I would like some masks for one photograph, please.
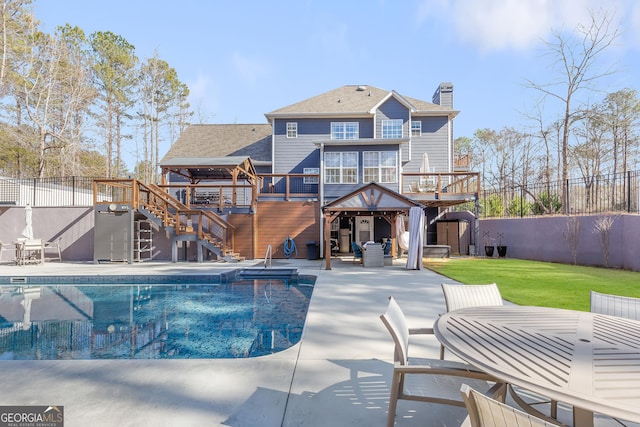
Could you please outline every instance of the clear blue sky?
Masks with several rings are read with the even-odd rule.
[[[501,129],[507,126],[521,127],[526,124],[523,113],[532,111],[539,94],[524,87],[525,78],[545,84],[556,77],[550,70],[550,59],[542,54],[543,40],[551,40],[551,29],[572,29],[580,22],[588,22],[589,12],[604,9],[614,12],[614,26],[623,33],[599,66],[621,70],[600,84],[600,89],[611,92],[627,87],[640,90],[640,2],[633,0],[382,0],[359,1],[311,0],[272,1],[143,0],[34,0],[34,12],[47,32],[66,23],[80,27],[88,34],[97,31],[110,31],[122,36],[135,46],[137,55],[142,59],[152,57],[155,52],[177,70],[180,80],[190,87],[192,108],[197,112],[193,122],[216,123],[266,123],[265,113],[346,84],[368,84],[430,102],[439,82],[450,81],[454,86],[454,108],[461,111],[455,123],[455,137],[472,135],[479,128]],[[551,113],[552,105],[544,109]],[[590,94],[598,102],[598,95]]]

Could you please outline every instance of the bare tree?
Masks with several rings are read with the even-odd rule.
[[[610,249],[610,232],[612,228],[614,223],[618,217],[617,215],[603,215],[596,218],[594,224],[594,228],[593,232],[599,236],[604,260],[604,266],[607,267],[609,266]]]
[[[45,167],[49,154],[61,150],[69,144],[68,131],[75,115],[86,112],[88,91],[90,92],[88,73],[83,74],[82,68],[77,61],[76,52],[72,52],[73,43],[69,43],[74,36],[60,28],[52,35],[41,32],[34,25],[30,31],[30,46],[29,55],[21,65],[15,68],[16,98],[20,109],[24,111],[36,137],[37,144],[35,148],[38,158],[37,177],[45,176]]]
[[[553,59],[553,66],[557,71],[557,79],[544,84],[527,80],[527,86],[541,92],[544,97],[551,97],[562,103],[561,129],[560,152],[562,178],[562,207],[564,214],[568,211],[567,194],[567,182],[569,175],[569,148],[571,128],[577,119],[574,99],[580,91],[593,89],[593,85],[597,80],[614,72],[612,69],[599,70],[597,61],[619,36],[619,29],[611,29],[611,18],[609,14],[603,11],[599,17],[593,11],[590,15],[591,19],[590,24],[578,26],[575,36],[569,36],[565,33],[557,30],[553,32],[553,40],[546,43],[546,49]]]
[[[562,235],[564,239],[569,245],[572,255],[573,265],[577,264],[577,253],[578,243],[580,224],[579,218],[576,216],[567,217],[565,227],[562,231]]]

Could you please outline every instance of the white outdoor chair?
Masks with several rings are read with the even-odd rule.
[[[54,241],[44,242],[44,248],[45,252],[49,249],[53,250],[56,255],[47,257],[45,256],[45,260],[51,261],[56,260],[60,262],[62,262],[61,256],[61,252],[60,239],[58,239]]]
[[[44,264],[44,241],[41,239],[26,239],[18,244],[18,251],[20,255],[18,257],[18,264],[23,265],[29,263],[33,263]]]
[[[462,426],[481,427],[547,427],[556,425],[514,408],[476,391],[466,384],[462,384],[461,393],[469,414],[468,418],[463,422]]]
[[[479,285],[468,285],[450,284],[442,283],[441,285],[445,299],[446,309],[447,312],[463,308],[481,306],[499,306],[503,305],[503,300],[496,283]],[[440,358],[444,360],[444,346],[441,345],[440,354]]]
[[[2,254],[6,251],[12,251],[14,254],[14,261],[16,258],[16,246],[15,244],[7,243],[0,241],[0,264],[2,261]]]
[[[398,399],[437,403],[464,407],[464,402],[460,399],[459,390],[462,383],[472,382],[476,388],[487,390],[492,395],[504,399],[506,392],[506,385],[495,381],[492,377],[483,372],[479,371],[467,364],[451,361],[445,361],[434,359],[412,358],[408,357],[409,336],[416,334],[433,333],[433,328],[409,329],[403,312],[393,297],[389,297],[388,309],[380,317],[393,339],[395,345],[394,352],[394,363],[392,383],[390,393],[387,426],[391,427],[394,425],[397,403]]]
[[[609,315],[635,320],[640,320],[640,298],[628,297],[602,293],[591,291],[590,296],[590,312]]]

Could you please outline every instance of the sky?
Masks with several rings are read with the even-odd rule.
[[[477,129],[521,128],[531,125],[530,116],[540,110],[550,116],[558,106],[550,102],[539,107],[540,93],[527,87],[526,82],[547,83],[557,80],[559,74],[544,42],[552,41],[554,32],[573,31],[578,25],[590,23],[590,13],[607,13],[612,19],[611,28],[619,30],[620,35],[595,66],[597,71],[617,71],[598,82],[598,90],[611,92],[626,88],[640,90],[640,2],[633,0],[287,0],[280,1],[160,0],[34,0],[34,13],[45,31],[52,32],[58,26],[68,23],[90,34],[96,31],[110,31],[119,35],[135,46],[137,56],[143,60],[157,55],[177,71],[179,79],[191,89],[190,104],[195,113],[192,123],[267,123],[264,114],[344,85],[370,85],[429,102],[441,82],[452,82],[454,89],[454,109],[461,111],[455,121],[454,137],[472,137]],[[591,102],[601,101],[602,93],[591,92],[582,95]]]

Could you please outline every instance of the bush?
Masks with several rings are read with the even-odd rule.
[[[499,195],[495,194],[488,198],[483,200],[481,204],[482,204],[485,217],[500,217],[504,215],[504,210],[503,199]]]
[[[536,215],[551,214],[561,212],[562,204],[558,195],[554,193],[549,194],[549,193],[545,191],[540,194],[537,202],[532,203],[531,209],[532,213]]]
[[[525,216],[531,214],[531,204],[522,197],[517,197],[512,199],[508,207],[508,215],[513,216]]]

